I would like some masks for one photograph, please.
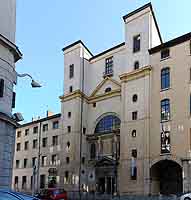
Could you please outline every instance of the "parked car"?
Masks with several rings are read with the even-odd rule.
[[[41,200],[67,200],[67,192],[63,189],[52,188],[50,189],[45,189],[41,190],[39,194],[36,195],[36,197],[37,197]]]
[[[191,200],[191,193],[185,193],[187,194],[182,194],[184,195],[180,196],[180,200]]]
[[[28,195],[21,193],[16,192],[8,190],[0,190],[0,200],[39,200],[38,198]]]

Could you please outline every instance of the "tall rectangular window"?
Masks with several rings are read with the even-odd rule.
[[[22,189],[26,189],[27,179],[27,177],[26,176],[22,176]]]
[[[46,179],[46,175],[40,175],[40,189],[46,188],[45,187]]]
[[[69,77],[70,79],[74,77],[74,64],[71,64],[69,67]]]
[[[42,167],[47,165],[47,156],[42,156],[42,158],[41,163]]]
[[[140,35],[136,35],[138,36],[134,36],[133,39],[133,53],[135,53],[139,51],[140,51],[140,39],[141,41]]]
[[[132,120],[137,120],[137,117],[138,113],[139,112],[135,111],[133,112],[132,113]]]
[[[21,143],[17,143],[16,150],[16,151],[20,151],[21,149]]]
[[[37,163],[37,157],[33,157],[32,160],[32,167],[34,167]]]
[[[58,144],[58,136],[53,136],[52,139],[52,144],[53,146],[57,146]]]
[[[169,57],[170,55],[170,50],[169,49],[165,49],[161,51],[161,59],[164,59]]]
[[[0,79],[0,97],[3,97],[4,95],[4,79]]]
[[[24,146],[24,150],[28,150],[29,146],[29,141],[25,141]]]
[[[25,157],[23,167],[26,168],[27,167],[28,159],[26,158]]]
[[[20,160],[16,160],[16,168],[20,168]]]
[[[38,133],[38,126],[34,127],[33,128],[33,132],[34,134]]]
[[[105,71],[104,75],[106,76],[110,76],[111,75],[112,77],[113,73],[113,57],[108,57],[110,58],[105,59]]]
[[[170,153],[171,148],[170,141],[170,132],[168,131],[162,131],[161,134],[161,154],[168,153]]]
[[[17,138],[20,138],[21,136],[21,131],[18,131],[17,134]]]
[[[161,89],[163,90],[164,89],[168,89],[170,86],[170,70],[168,67],[161,70]]]
[[[161,121],[168,120],[170,119],[170,100],[168,99],[164,99],[162,100],[161,101]]]
[[[48,138],[46,137],[47,138],[43,138],[42,141],[42,147],[47,147],[48,142]]]
[[[37,139],[34,139],[33,142],[33,149],[37,148],[38,144],[38,143]]]
[[[136,162],[137,158],[137,149],[133,149],[131,153],[131,180],[137,180],[137,166]]]
[[[12,108],[15,108],[16,95],[16,93],[14,91],[12,94]]]
[[[71,126],[68,126],[67,129],[68,129],[68,133],[72,132],[71,131]]]
[[[56,165],[57,163],[57,155],[55,153],[53,156],[52,154],[51,162],[52,160],[52,165]]]

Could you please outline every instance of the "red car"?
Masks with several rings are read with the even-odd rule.
[[[53,188],[49,189],[45,189],[41,190],[39,194],[35,196],[37,197],[41,200],[67,200],[67,192],[64,190],[62,189]]]

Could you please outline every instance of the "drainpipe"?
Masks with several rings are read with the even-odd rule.
[[[40,189],[40,183],[39,185],[40,181],[39,183],[40,175],[40,163],[41,149],[41,127],[42,125],[40,120],[39,134],[38,142],[39,140],[38,144],[39,146],[38,151],[38,155],[37,170],[37,191],[36,189],[37,193],[39,193]]]

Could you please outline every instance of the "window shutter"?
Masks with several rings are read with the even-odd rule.
[[[4,79],[0,79],[0,97],[3,97],[4,93]]]
[[[16,108],[15,107],[16,94],[15,91],[14,93],[13,91],[12,102],[12,108]]]

